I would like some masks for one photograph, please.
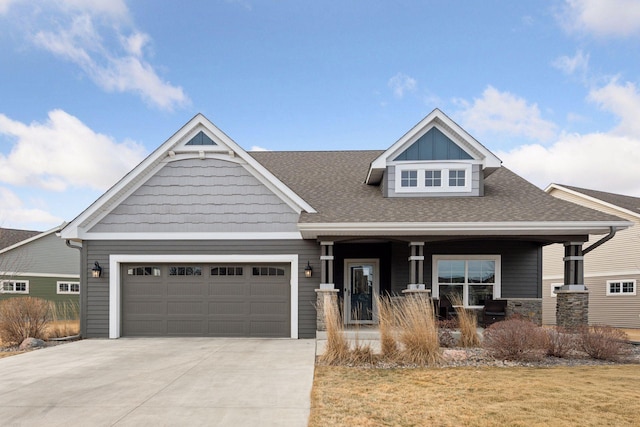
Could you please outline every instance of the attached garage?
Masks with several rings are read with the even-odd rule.
[[[187,263],[183,262],[155,263],[150,260],[143,263],[120,263],[121,322],[121,336],[207,336],[230,337],[291,337],[291,302],[292,298],[291,263],[232,263]]]

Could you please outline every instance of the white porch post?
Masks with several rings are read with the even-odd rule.
[[[421,290],[425,290],[424,277],[424,242],[410,242],[409,246],[411,250],[411,254],[409,258],[410,270],[410,282],[407,287],[408,290],[413,290],[417,289]]]

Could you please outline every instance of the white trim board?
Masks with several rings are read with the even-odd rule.
[[[77,236],[84,240],[183,240],[282,240],[302,240],[302,236],[300,232],[185,232],[142,232],[138,233],[134,232],[106,233],[92,232],[94,233],[81,233]]]
[[[67,274],[45,273],[16,272],[0,271],[0,276],[9,277],[45,277],[52,278],[75,279],[80,279],[80,274]]]
[[[115,339],[121,337],[121,284],[122,280],[121,273],[121,263],[167,263],[171,262],[184,263],[229,263],[233,262],[240,263],[289,263],[291,271],[290,285],[291,289],[290,297],[291,303],[290,324],[291,322],[290,338],[298,339],[298,254],[260,255],[235,255],[231,254],[215,255],[144,255],[110,254],[109,259],[109,338]]]
[[[636,270],[613,271],[609,272],[594,272],[584,273],[584,277],[587,278],[608,277],[640,275],[640,269]],[[563,279],[564,275],[559,275],[547,275],[543,276],[542,280],[559,280]]]

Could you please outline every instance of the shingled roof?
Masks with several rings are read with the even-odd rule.
[[[3,249],[30,238],[36,236],[42,232],[37,231],[14,229],[4,228],[0,228],[0,249]]]
[[[300,223],[358,223],[362,222],[381,223],[415,222],[454,223],[551,222],[624,222],[620,218],[555,198],[504,167],[500,168],[485,180],[484,197],[436,197],[384,198],[380,186],[364,184],[370,163],[383,152],[378,151],[345,151],[253,152],[249,153],[271,172],[311,205],[318,213],[301,213]]]
[[[636,214],[640,214],[640,197],[636,197],[600,191],[565,185],[557,184],[560,186],[583,194],[590,197],[594,198],[630,211]]]

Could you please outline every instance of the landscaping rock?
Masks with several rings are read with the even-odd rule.
[[[34,338],[27,338],[19,345],[19,350],[26,350],[31,349],[40,348],[45,346],[45,342],[43,340]]]

